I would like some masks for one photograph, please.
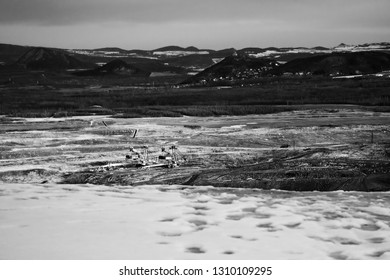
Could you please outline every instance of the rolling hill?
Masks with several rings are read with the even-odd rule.
[[[80,60],[72,56],[66,52],[61,50],[57,50],[46,48],[36,47],[38,48],[31,48],[20,57],[16,62],[16,64],[23,66],[27,69],[32,70],[45,70],[60,71],[70,69],[83,69],[91,67],[91,64]]]
[[[260,77],[265,73],[270,70],[278,66],[278,64],[275,60],[264,58],[257,58],[246,55],[236,53],[232,55],[227,57],[218,63],[208,68],[194,76],[188,79],[183,83],[188,84],[207,84],[219,82],[223,81],[226,82],[235,82],[241,80],[247,80]]]
[[[197,48],[192,46],[190,47],[185,48],[178,46],[167,46],[165,47],[159,48],[152,51],[153,52],[159,52],[176,51],[189,51],[196,52],[201,51]]]
[[[180,76],[200,74],[192,77],[189,80],[197,83],[202,80],[207,83],[216,79],[228,81],[234,80],[236,81],[261,77],[265,75],[281,75],[285,73],[319,75],[350,75],[358,73],[374,73],[384,70],[388,70],[387,56],[390,52],[390,43],[368,43],[370,44],[353,45],[341,44],[333,48],[318,46],[312,48],[302,47],[276,47],[260,48],[255,46],[241,49],[228,48],[219,50],[203,49],[192,46],[188,47],[168,46],[152,50],[130,50],[114,47],[110,47],[91,49],[61,49],[21,46],[6,44],[0,44],[0,65],[4,66],[1,72],[7,77],[19,71],[41,70],[48,71],[62,71],[70,69],[92,69],[83,74],[106,75],[110,73],[114,75],[145,75],[150,72],[152,77],[157,76],[168,76],[175,75]],[[128,64],[121,70],[114,71],[96,68],[114,60],[120,60]],[[242,59],[241,64],[230,61],[235,65],[228,66],[229,58],[221,64],[217,64],[235,53]],[[263,65],[265,60],[273,61],[272,65]],[[8,68],[17,61],[18,67]],[[200,72],[216,65],[216,67],[199,74]]]
[[[285,73],[311,75],[332,75],[330,76],[343,75],[372,74],[387,70],[390,70],[390,54],[382,52],[365,51],[363,52],[335,52],[328,54],[318,55],[310,57],[295,59],[270,71],[273,75],[281,75]]]
[[[7,44],[0,44],[0,62],[6,64],[11,64],[17,61],[18,58],[26,52],[29,48],[30,47]]]
[[[147,71],[141,69],[127,63],[119,59],[116,59],[100,67],[90,70],[75,72],[74,75],[81,76],[98,76],[113,75],[128,76],[145,77],[149,77],[151,73]]]

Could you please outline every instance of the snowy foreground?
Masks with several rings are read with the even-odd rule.
[[[211,187],[155,186],[126,187],[122,186],[64,185],[1,184],[0,189],[0,259],[390,259],[390,193],[349,193],[345,192],[323,193],[301,193],[232,189],[218,189]]]

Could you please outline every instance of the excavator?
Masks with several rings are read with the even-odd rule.
[[[187,160],[179,151],[177,145],[172,145],[167,149],[164,147],[161,148],[161,152],[157,154],[151,151],[147,145],[145,145],[138,148],[129,147],[129,153],[125,157],[125,162],[121,163],[109,163],[98,167],[96,171],[103,171],[120,169],[129,168],[140,168],[144,169],[151,168],[156,168],[160,167],[165,168],[174,168],[179,166],[179,165]],[[132,129],[130,135],[134,139],[138,133],[138,129]],[[108,125],[103,121],[104,127],[105,125],[108,129]]]
[[[126,162],[132,162],[136,167],[145,168],[165,167],[170,168],[178,167],[183,161],[186,161],[186,159],[178,150],[177,146],[173,145],[168,148],[168,151],[165,147],[161,148],[161,152],[158,156],[150,152],[148,146],[142,146],[141,151],[136,149],[132,147],[129,148],[131,154],[126,155]]]

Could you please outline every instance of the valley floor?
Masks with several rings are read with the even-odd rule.
[[[101,116],[29,119],[1,117],[0,136],[0,259],[390,259],[390,212],[389,181],[390,113],[374,113],[355,106],[303,106],[301,110],[265,115],[214,117],[148,118],[124,119]],[[186,160],[177,168],[116,168],[125,162],[130,147],[140,149],[147,144],[151,156],[158,155],[163,147],[175,145]],[[132,129],[138,129],[137,137],[125,134]],[[101,166],[112,167],[102,170]]]
[[[264,115],[213,117],[147,118],[122,119],[105,116],[92,116],[65,118],[15,119],[2,118],[3,123],[0,129],[1,152],[0,161],[0,181],[12,183],[87,183],[109,185],[171,184],[192,185],[212,185],[216,187],[242,187],[306,191],[350,190],[369,191],[389,191],[390,151],[390,113],[381,113],[362,110],[355,106],[331,105],[327,107],[319,106],[295,111]],[[168,148],[174,144],[186,160],[181,166],[172,169],[162,168],[113,168],[99,172],[99,166],[126,164],[125,156],[130,153],[129,147],[139,148],[147,144],[150,156],[159,156],[162,147]],[[138,129],[137,137],[133,138],[125,133],[131,129]]]

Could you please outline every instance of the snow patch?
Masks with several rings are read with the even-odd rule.
[[[206,55],[210,53],[207,51],[155,51],[154,53],[153,51],[153,55],[158,56],[168,56],[172,57],[177,56],[181,56],[196,55],[194,54],[201,55]]]

